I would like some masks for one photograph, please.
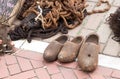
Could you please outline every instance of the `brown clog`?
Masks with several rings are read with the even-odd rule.
[[[78,64],[80,68],[84,71],[86,71],[90,72],[95,70],[98,64],[98,54],[100,50],[99,40],[99,36],[96,34],[90,34],[83,43],[83,44],[80,49],[78,57]]]
[[[58,56],[58,60],[61,62],[62,62],[66,63],[71,62],[75,60],[78,54],[79,50],[80,47],[83,41],[83,37],[79,36],[77,36],[77,37],[72,40],[73,41],[68,41],[65,43]]]
[[[68,36],[64,35],[63,35],[59,37],[49,44],[48,46],[45,50],[43,56],[43,58],[47,61],[51,62],[56,60],[58,55],[60,51],[63,46],[64,43],[68,40]]]

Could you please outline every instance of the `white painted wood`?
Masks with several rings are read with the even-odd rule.
[[[44,53],[45,48],[47,47],[49,43],[44,42],[35,40],[31,40],[33,41],[30,43],[27,42],[27,41],[22,45],[21,49],[23,49],[35,51],[40,53]]]
[[[114,69],[120,70],[120,58],[116,57],[113,57],[100,54],[99,57],[99,63],[97,63],[101,66],[102,66]]]
[[[16,48],[20,48],[24,43],[26,40],[19,40],[15,41],[12,41]]]

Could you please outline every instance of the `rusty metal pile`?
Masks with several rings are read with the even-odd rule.
[[[85,10],[85,0],[34,0],[33,2],[27,1],[26,1],[27,3],[25,4],[29,4],[29,2],[32,3],[30,7],[20,15],[22,15],[22,17],[25,17],[32,13],[36,13],[34,14],[38,16],[34,19],[41,21],[42,25],[43,28],[45,29],[50,28],[54,28],[58,27],[59,20],[61,19],[65,22],[62,24],[66,27],[71,29],[74,28],[81,23],[85,16],[84,12]]]
[[[9,34],[12,40],[16,40],[24,38],[27,38],[29,43],[30,41],[31,43],[31,39],[35,37],[39,37],[45,39],[43,38],[48,38],[58,33],[59,32],[64,33],[62,34],[66,34],[68,33],[68,29],[72,29],[76,27],[80,24],[81,24],[86,15],[94,13],[97,13],[104,12],[110,9],[110,5],[108,1],[99,0],[98,4],[101,5],[101,3],[107,3],[108,7],[102,10],[94,10],[90,12],[87,12],[86,9],[86,0],[25,0],[25,1],[21,9],[16,18],[19,19],[20,23],[19,27],[15,27],[15,30],[11,31],[10,32]]]

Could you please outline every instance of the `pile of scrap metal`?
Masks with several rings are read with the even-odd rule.
[[[27,38],[28,42],[31,42],[31,39],[35,37],[38,37],[43,39],[48,38],[58,33],[59,32],[64,33],[62,34],[66,34],[68,33],[68,29],[72,29],[78,26],[83,20],[88,13],[90,14],[95,13],[103,12],[109,10],[110,7],[108,3],[108,8],[104,9],[99,11],[100,10],[94,10],[91,12],[87,12],[85,8],[86,8],[86,0],[20,0],[19,2],[22,7],[15,8],[16,11],[13,11],[13,13],[18,12],[16,17],[19,21],[19,23],[14,20],[12,24],[15,24],[15,29],[9,32],[9,34],[12,40],[16,40],[20,39]],[[100,4],[102,1],[103,0],[100,0]],[[107,3],[109,2],[104,2]],[[18,11],[19,10],[21,11]]]
[[[31,38],[35,37],[39,37],[45,39],[43,38],[48,38],[58,33],[59,32],[63,32],[61,33],[66,34],[68,31],[68,29],[72,29],[76,27],[80,24],[87,14],[87,13],[85,9],[85,0],[26,0],[23,5],[20,11],[17,16],[17,19],[19,19],[20,23],[17,28],[16,26],[15,29],[9,32],[9,34],[12,40],[17,40],[23,38],[27,38],[29,43],[31,40]]]

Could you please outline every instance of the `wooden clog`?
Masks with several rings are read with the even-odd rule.
[[[58,60],[61,62],[65,62],[66,63],[71,62],[75,60],[78,54],[79,49],[83,41],[83,37],[79,36],[75,37],[72,41],[68,41],[65,43],[58,56]]]
[[[78,56],[78,60],[77,63],[78,61],[78,66],[84,71],[86,71],[90,72],[95,70],[98,64],[98,54],[100,50],[99,40],[99,36],[96,34],[90,34],[83,43],[83,44],[80,49],[80,51]]]
[[[47,48],[45,50],[43,56],[43,58],[47,61],[51,62],[56,60],[60,51],[63,46],[64,43],[68,40],[68,36],[64,35],[63,35],[59,37],[49,44]]]

